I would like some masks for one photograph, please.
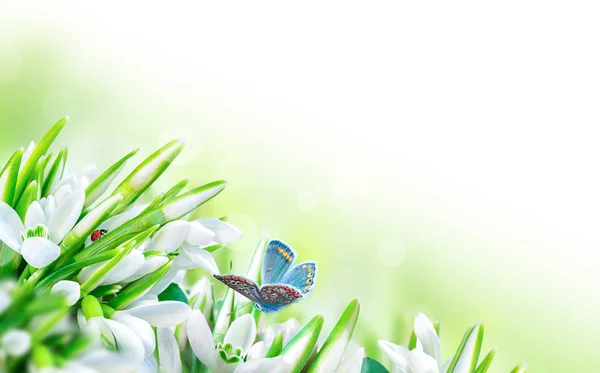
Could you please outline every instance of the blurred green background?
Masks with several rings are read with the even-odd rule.
[[[164,188],[189,175],[195,185],[221,178],[230,181],[227,190],[198,213],[205,216],[226,216],[246,234],[242,240],[217,254],[223,271],[232,257],[235,272],[244,271],[255,244],[263,234],[284,239],[298,251],[300,260],[317,260],[320,274],[312,297],[271,318],[295,317],[304,322],[316,312],[325,315],[329,329],[349,300],[357,296],[363,305],[356,342],[366,346],[368,354],[389,363],[377,350],[377,338],[405,344],[416,311],[441,321],[445,356],[453,353],[469,323],[483,321],[486,327],[486,348],[500,346],[492,372],[507,372],[518,362],[527,360],[533,372],[584,372],[597,365],[599,293],[597,263],[600,182],[596,170],[600,152],[597,145],[598,53],[591,48],[600,32],[592,12],[533,2],[507,2],[497,6],[474,3],[394,5],[376,2],[365,8],[356,5],[263,3],[227,5],[93,5],[71,2],[31,5],[2,3],[0,9],[0,156],[5,160],[15,148],[37,138],[62,115],[72,118],[57,144],[69,146],[71,172],[93,161],[101,170],[134,148],[141,147],[138,161],[171,138],[185,138],[187,149],[157,185]]]

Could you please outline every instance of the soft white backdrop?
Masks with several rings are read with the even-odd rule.
[[[62,80],[80,86],[123,87],[114,95],[128,108],[120,112],[128,127],[105,126],[102,114],[80,119],[79,136],[110,136],[118,149],[136,139],[154,146],[173,136],[183,136],[192,145],[183,163],[193,164],[206,148],[223,149],[223,174],[246,167],[278,190],[289,188],[300,214],[324,205],[363,229],[376,249],[338,254],[373,257],[381,266],[392,263],[394,273],[404,271],[403,261],[423,266],[406,270],[432,288],[444,286],[458,291],[429,308],[442,320],[469,321],[474,310],[463,316],[461,308],[474,308],[510,330],[491,332],[496,345],[514,344],[514,351],[539,342],[533,361],[554,360],[547,367],[590,367],[598,342],[600,303],[598,260],[600,243],[599,112],[600,87],[599,8],[594,2],[523,1],[471,2],[295,2],[249,2],[209,4],[87,3],[3,4],[0,16],[0,84],[7,84],[21,72],[20,43],[45,36],[60,50],[62,61],[70,61]],[[82,93],[60,85],[44,96],[38,109],[49,124],[83,102]],[[430,251],[418,252],[402,236],[407,230]],[[80,151],[102,153],[102,148],[82,142]],[[239,159],[247,157],[258,163],[254,168]],[[528,355],[515,352],[509,358],[528,359]],[[377,294],[393,294],[386,288]],[[94,103],[99,112],[104,102]],[[258,229],[251,219],[246,225]],[[365,313],[375,318],[375,309]],[[3,125],[2,131],[16,131]],[[359,273],[366,278],[377,274]]]

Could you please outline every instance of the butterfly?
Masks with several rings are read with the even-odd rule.
[[[300,299],[306,298],[310,293],[314,284],[317,269],[315,262],[304,262],[294,266],[296,255],[295,251],[287,244],[279,240],[271,240],[267,245],[263,258],[261,278],[263,286],[258,286],[255,282],[242,276],[230,275],[214,275],[214,277],[235,291],[254,302],[256,308],[266,313],[276,312]]]

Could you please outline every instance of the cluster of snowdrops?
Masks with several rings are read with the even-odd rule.
[[[244,307],[252,301],[228,289],[223,299],[215,299],[211,275],[188,287],[181,281],[187,270],[202,268],[208,275],[220,273],[212,254],[240,237],[242,233],[223,218],[189,219],[190,213],[222,191],[227,184],[222,180],[194,188],[188,188],[189,179],[182,180],[150,201],[144,194],[184,148],[182,141],[172,141],[148,157],[115,187],[110,187],[136,152],[129,153],[100,174],[93,165],[76,174],[67,172],[67,148],[51,153],[51,145],[68,121],[63,117],[36,143],[15,152],[1,169],[0,178],[0,372],[236,372],[353,372],[388,372],[384,365],[391,363],[393,373],[486,373],[494,357],[495,350],[480,356],[484,331],[481,323],[470,326],[456,349],[443,361],[437,325],[422,314],[416,315],[412,335],[406,346],[380,340],[379,346],[389,359],[381,363],[366,356],[351,340],[361,309],[358,300],[351,300],[328,336],[321,336],[324,319],[316,314],[303,326],[293,319],[277,325],[266,325],[263,313],[256,307]],[[244,277],[259,283],[264,252],[269,242],[260,242]],[[519,364],[513,372],[525,372],[525,364]]]

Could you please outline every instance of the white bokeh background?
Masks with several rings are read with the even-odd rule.
[[[87,140],[75,144],[73,152],[103,157],[107,144],[123,155],[134,140],[152,148],[174,137],[184,137],[190,146],[175,173],[188,174],[191,167],[208,168],[199,178],[227,178],[234,189],[228,203],[244,201],[249,207],[233,212],[232,219],[245,228],[248,246],[265,230],[279,234],[291,230],[322,229],[310,241],[333,249],[328,252],[316,250],[323,261],[339,260],[340,266],[321,265],[321,281],[343,278],[349,286],[337,290],[333,310],[318,311],[333,315],[349,296],[362,296],[365,323],[391,339],[391,324],[378,319],[401,311],[424,309],[448,325],[448,342],[454,344],[463,326],[479,317],[488,323],[488,343],[501,346],[497,373],[526,358],[535,372],[589,371],[597,356],[600,304],[598,258],[600,245],[599,108],[600,90],[599,7],[592,2],[507,1],[494,3],[470,2],[296,2],[150,4],[90,3],[2,4],[0,18],[0,85],[9,84],[23,72],[21,45],[45,42],[67,66],[47,83],[35,109],[48,124],[69,113],[77,124],[73,137]],[[304,311],[312,312],[328,295],[318,294]],[[19,131],[4,117],[2,133]],[[279,207],[298,217],[276,219]],[[90,92],[112,91],[111,95],[85,96]]]

